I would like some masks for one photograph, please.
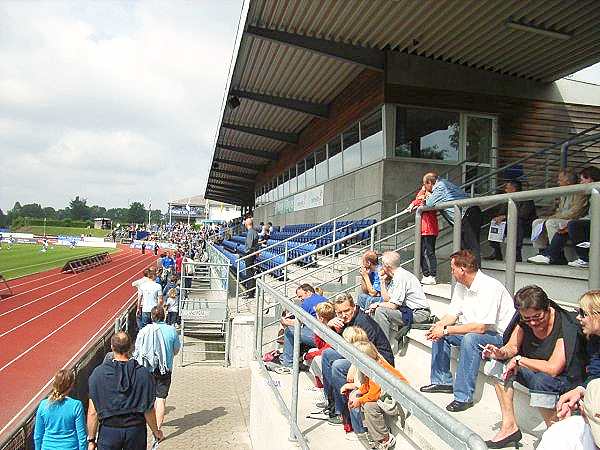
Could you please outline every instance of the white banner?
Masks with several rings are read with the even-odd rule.
[[[324,186],[322,185],[312,189],[299,193],[294,196],[294,211],[299,211],[312,208],[319,207],[323,206],[324,198]]]

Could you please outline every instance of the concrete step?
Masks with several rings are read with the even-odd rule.
[[[589,269],[584,269],[576,268],[565,265],[540,265],[524,262],[516,264],[515,291],[526,285],[535,284],[541,286],[547,293],[551,299],[567,304],[576,304],[582,294],[589,290],[588,283],[589,273]],[[505,281],[505,272],[506,264],[502,261],[482,261],[482,267],[485,273],[503,282]]]

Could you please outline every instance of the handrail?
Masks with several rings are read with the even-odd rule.
[[[449,443],[452,448],[477,449],[487,449],[484,440],[476,433],[406,383],[399,382],[395,376],[347,342],[339,335],[318,321],[297,305],[269,286],[260,279],[257,284],[261,295],[265,292],[269,294],[288,310],[293,313],[298,321],[303,323],[359,369],[364,374],[378,383],[382,388],[386,392],[443,440]],[[298,363],[293,365],[293,390],[290,423],[292,434],[295,425],[294,420],[297,416],[297,401],[294,401],[294,392],[297,398],[298,372]],[[262,350],[262,329],[257,328],[262,326],[262,308],[257,308],[256,333],[257,339],[256,346],[259,354]],[[295,326],[294,343],[297,344],[299,354],[300,326]]]
[[[555,198],[561,196],[573,194],[590,194],[590,207],[589,214],[591,222],[590,231],[589,273],[588,282],[589,289],[600,289],[600,222],[600,182],[582,184],[500,194],[482,197],[463,199],[440,203],[432,207],[420,206],[415,216],[415,255],[420,254],[421,244],[420,240],[421,224],[421,215],[423,211],[432,211],[452,208],[456,217],[460,217],[462,208],[474,206],[487,206],[507,201],[507,247],[505,261],[506,266],[505,275],[505,286],[510,293],[514,293],[516,272],[517,217],[518,215],[516,202],[548,197]],[[453,224],[453,249],[460,249],[461,220],[455,220]],[[418,266],[415,261],[414,273],[418,275]]]

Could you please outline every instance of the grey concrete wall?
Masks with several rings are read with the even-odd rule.
[[[320,223],[347,212],[381,199],[383,189],[382,185],[384,161],[379,161],[356,171],[329,181],[324,184],[324,197],[323,206],[285,214],[275,215],[274,203],[258,207],[254,211],[255,221],[272,221],[274,225],[281,225],[305,223]],[[344,220],[359,219],[367,217],[379,219],[381,214],[381,204],[377,203],[344,218]]]
[[[556,102],[564,102],[566,98],[581,97],[579,83],[544,83],[511,77],[440,61],[436,61],[422,57],[392,52],[388,52],[387,77],[387,83],[454,91],[473,92],[491,95],[502,95],[512,97],[544,100]],[[600,86],[593,90],[593,97],[600,97],[596,92],[600,92]],[[573,96],[569,92],[573,90]]]

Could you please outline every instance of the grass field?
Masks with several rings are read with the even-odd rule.
[[[62,267],[68,260],[82,256],[90,255],[106,251],[113,252],[117,249],[91,248],[73,248],[61,246],[50,246],[49,250],[45,253],[41,252],[42,245],[32,244],[14,244],[10,250],[7,244],[3,243],[0,252],[0,272],[7,280],[51,269],[57,267]]]
[[[104,237],[111,232],[108,230],[103,230],[83,228],[50,226],[46,226],[46,235],[51,236],[63,235],[78,236],[85,234],[86,236],[90,234],[94,237]],[[36,235],[44,235],[44,226],[27,226],[11,231],[25,233],[32,233]]]

